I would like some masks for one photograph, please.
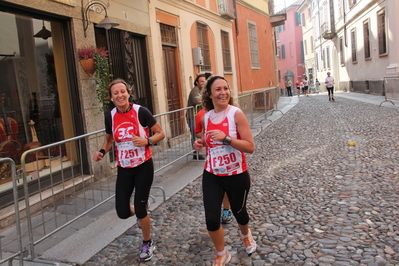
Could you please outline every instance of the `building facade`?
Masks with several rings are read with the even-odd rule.
[[[399,13],[398,1],[357,0],[343,1],[325,0],[327,1],[312,1],[312,10],[315,42],[315,63],[319,80],[324,80],[328,71],[336,80],[336,89],[340,90],[381,95],[385,94],[389,97],[398,98],[398,50],[396,46],[398,39],[397,17]]]
[[[84,70],[77,52],[93,46],[107,50],[112,77],[125,79],[132,86],[134,102],[145,106],[154,114],[160,114],[186,107],[188,95],[198,74],[208,73],[225,76],[235,96],[276,86],[274,37],[268,10],[268,1],[246,0],[153,0],[120,1],[82,0],[40,0],[34,1],[6,0],[0,2],[0,27],[3,34],[0,38],[0,90],[2,97],[2,115],[7,123],[0,124],[0,135],[5,146],[0,152],[0,157],[12,157],[18,165],[21,154],[34,144],[44,145],[103,129],[104,125],[104,113],[113,106],[100,103],[96,96],[98,89],[96,78]],[[187,134],[189,130],[183,115],[171,118],[168,127],[179,128],[174,131],[164,128],[169,140],[181,134]],[[90,156],[97,147],[88,145],[83,155],[73,152],[67,155],[71,162],[91,163]],[[0,186],[0,192],[9,188],[10,177],[2,175],[4,186]],[[103,24],[103,18],[111,19],[112,23],[107,30]]]
[[[300,13],[303,36],[303,42],[304,62],[306,75],[311,83],[314,79],[315,64],[314,43],[313,29],[312,12],[311,0],[304,0],[297,10]]]
[[[306,74],[303,42],[302,21],[301,14],[297,10],[300,5],[299,1],[286,8],[287,19],[284,25],[279,26],[276,28],[277,40],[277,59],[279,88],[285,88],[285,79],[290,78],[293,82],[294,85],[296,81],[301,81]]]

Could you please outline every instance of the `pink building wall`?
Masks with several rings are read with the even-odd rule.
[[[285,21],[285,25],[280,27],[284,27],[284,30],[279,32],[278,35],[279,37],[277,42],[278,52],[278,57],[277,64],[279,84],[280,88],[285,88],[285,79],[287,76],[290,77],[294,85],[297,80],[302,81],[305,71],[304,63],[303,44],[303,39],[302,26],[296,25],[296,17],[295,13],[299,5],[292,5],[287,8],[287,20]],[[283,58],[283,45],[285,52],[285,58]]]

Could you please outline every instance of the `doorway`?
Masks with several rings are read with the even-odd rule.
[[[177,74],[176,59],[176,49],[178,48],[162,45],[163,54],[164,62],[165,78],[167,93],[168,111],[173,111],[182,108],[181,101],[181,92],[179,86]],[[183,127],[185,119],[183,111],[178,111],[180,112],[175,112],[169,115],[170,125],[172,138],[183,134]]]

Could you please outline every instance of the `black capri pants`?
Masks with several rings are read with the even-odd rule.
[[[334,93],[334,86],[330,87],[327,87],[328,94],[329,96]]]
[[[131,216],[130,205],[130,200],[134,189],[135,189],[134,200],[134,205],[137,219],[144,219],[147,215],[147,206],[150,190],[153,182],[154,174],[154,167],[152,158],[151,158],[138,166],[131,168],[123,168],[118,165],[117,175],[115,197],[115,206],[118,217],[125,220]]]
[[[231,206],[231,210],[238,223],[241,225],[246,225],[249,221],[249,216],[246,207],[247,198],[251,183],[248,171],[242,173],[237,175],[227,176],[219,176],[212,174],[205,170],[204,170],[202,179],[203,195],[203,199],[205,211],[206,226],[208,231],[216,231],[220,228],[221,218],[221,207],[225,192],[226,192]]]

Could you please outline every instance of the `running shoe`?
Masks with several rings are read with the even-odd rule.
[[[246,237],[242,238],[243,243],[244,243],[246,251],[249,256],[256,251],[257,247],[256,241],[253,239],[252,234],[250,229],[248,229],[248,233]]]
[[[213,266],[223,266],[227,264],[231,259],[231,256],[227,249],[225,249],[225,254],[223,255],[218,255],[216,252],[216,256],[213,263]]]
[[[230,210],[229,209],[225,209],[222,211],[222,215],[221,222],[223,224],[227,224],[231,222],[232,220],[232,214]]]
[[[153,256],[153,251],[155,250],[155,246],[153,240],[151,239],[149,243],[143,243],[140,247],[141,252],[139,256],[139,260],[142,261],[150,261]]]

